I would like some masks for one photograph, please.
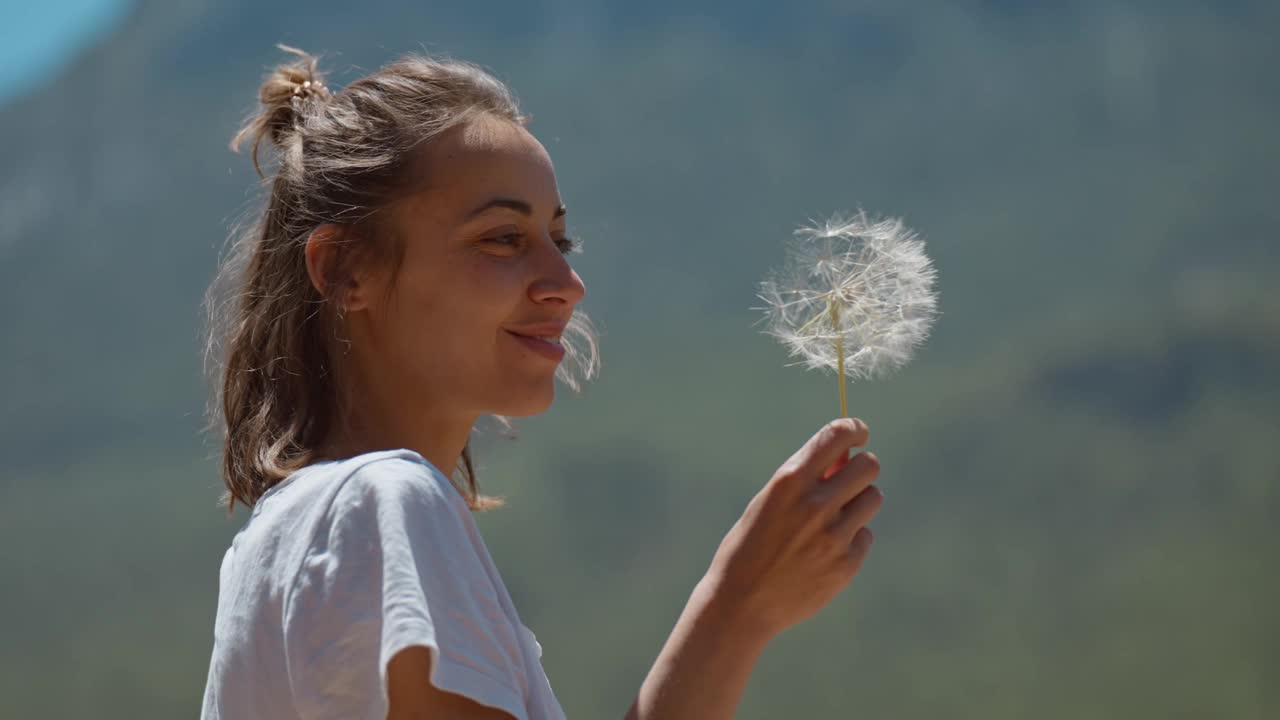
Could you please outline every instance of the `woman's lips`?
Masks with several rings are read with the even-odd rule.
[[[522,343],[532,351],[551,360],[560,361],[563,357],[565,353],[565,349],[559,344],[536,338],[518,334],[511,331],[506,331],[513,337]]]

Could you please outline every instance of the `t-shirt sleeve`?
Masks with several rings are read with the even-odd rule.
[[[432,664],[430,682],[442,689],[503,710],[519,720],[527,718],[521,689],[526,686],[517,631],[508,619],[473,538],[474,526],[465,503],[437,472],[411,459],[394,457],[375,460],[352,473],[334,495],[330,510],[320,522],[285,599],[284,626],[290,686],[302,718],[361,718],[384,720],[387,714],[386,667],[398,651],[414,645],[429,648]]]

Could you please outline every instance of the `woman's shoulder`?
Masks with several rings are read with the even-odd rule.
[[[329,481],[334,491],[332,505],[341,510],[349,506],[393,504],[397,506],[438,505],[466,509],[466,503],[458,490],[443,472],[418,452],[404,448],[369,452],[332,462]]]
[[[373,451],[343,458],[319,461],[305,466],[269,490],[256,504],[247,527],[256,527],[264,531],[281,524],[294,525],[305,516],[313,518],[308,524],[331,525],[336,523],[373,522],[410,518],[423,515],[470,515],[465,500],[447,476],[418,452],[404,448]]]
[[[461,494],[438,469],[417,452],[405,449],[376,451],[308,466],[309,472],[295,480],[294,498],[279,497],[280,505],[270,511],[274,531],[293,521],[302,531],[295,536],[300,545],[297,557],[303,570],[321,568],[326,576],[338,577],[345,573],[361,573],[371,554],[382,556],[377,565],[415,565],[419,554],[448,547],[461,548],[473,544],[473,521]]]

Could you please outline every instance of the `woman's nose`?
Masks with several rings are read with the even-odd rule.
[[[553,254],[550,261],[540,267],[538,277],[530,289],[530,297],[538,303],[558,299],[572,306],[581,301],[585,294],[585,286],[581,278],[571,266],[565,256],[552,242]]]

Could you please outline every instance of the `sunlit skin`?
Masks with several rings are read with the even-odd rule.
[[[481,117],[438,136],[425,151],[428,186],[391,208],[391,217],[407,244],[395,283],[389,268],[372,263],[357,268],[341,294],[349,349],[343,381],[353,388],[352,431],[330,440],[324,456],[344,457],[372,450],[403,447],[417,451],[448,475],[455,468],[476,421],[483,415],[527,416],[545,411],[554,399],[554,377],[559,361],[535,352],[510,332],[543,324],[566,325],[586,286],[567,261],[566,220],[551,160],[544,147],[525,129],[504,119]],[[306,247],[308,270],[316,287],[323,287],[324,270],[336,255],[332,241],[344,231],[328,224],[314,231]]]

